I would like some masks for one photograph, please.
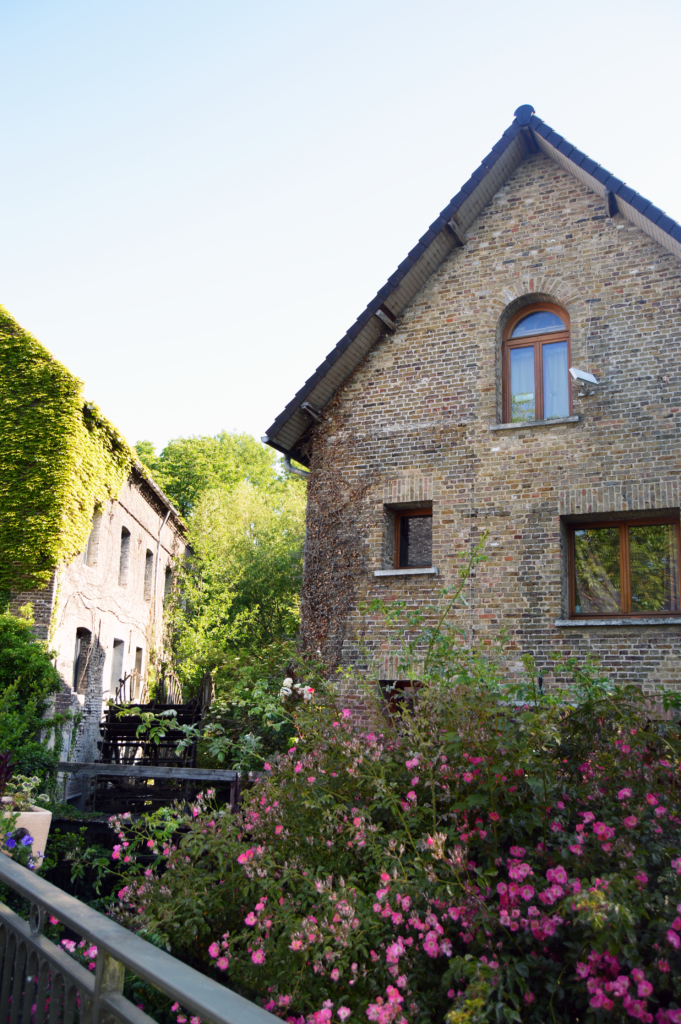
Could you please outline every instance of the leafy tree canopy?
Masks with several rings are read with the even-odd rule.
[[[280,480],[277,471],[278,455],[250,435],[223,431],[215,436],[196,436],[171,440],[157,456],[152,441],[138,441],[135,446],[139,459],[151,473],[155,480],[184,516],[191,515],[201,495],[208,490],[222,487],[231,490],[241,481],[246,480],[256,486],[265,488],[276,487]]]
[[[243,479],[231,492],[223,487],[206,491],[199,499],[190,521],[194,556],[180,568],[179,597],[171,613],[172,641],[179,673],[188,692],[192,691],[206,672],[212,672],[218,684],[233,676],[235,653],[262,650],[274,643],[286,643],[297,634],[299,619],[298,607],[302,570],[306,496],[303,482],[289,478],[268,490]]]

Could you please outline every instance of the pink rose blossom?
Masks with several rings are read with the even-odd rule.
[[[265,961],[265,955],[263,950],[259,949],[254,951],[251,956],[253,963],[258,964],[263,964]]]
[[[299,762],[295,765],[294,770],[295,773],[300,773],[302,770],[302,764],[303,763]]]
[[[625,800],[630,798],[632,794],[632,790],[626,787],[618,791],[617,796],[619,800]]]
[[[337,1011],[337,1015],[341,1021],[345,1021],[351,1014],[351,1009],[347,1007],[340,1007]]]
[[[220,953],[220,947],[217,942],[213,942],[208,949],[209,956],[214,959],[218,957]]]
[[[256,915],[251,911],[245,918],[245,923],[250,926],[256,925],[257,921]]]
[[[646,795],[646,801],[647,801],[649,805],[654,806],[658,803],[657,799],[654,795],[650,793]]]
[[[340,973],[339,969],[335,968],[330,972],[330,977],[332,981],[338,981],[340,977]]]
[[[524,999],[525,1001],[528,1005],[532,1003],[535,999],[535,998],[534,994],[530,991],[526,991],[524,994]]]
[[[217,960],[216,965],[219,969],[223,971],[227,969],[229,965],[229,961],[227,957],[223,956]]]
[[[667,933],[667,940],[674,948],[678,950],[681,946],[681,941],[678,935],[674,930],[670,929]]]
[[[635,827],[638,823],[638,819],[633,815],[631,815],[623,820],[623,824],[624,824],[626,828],[631,829]]]

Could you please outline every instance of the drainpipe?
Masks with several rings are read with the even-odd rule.
[[[161,542],[162,532],[170,516],[170,510],[168,510],[160,526],[158,535],[154,583],[153,596],[153,615],[152,630],[155,626],[156,618],[156,602],[158,583],[158,577],[160,562]]]
[[[294,474],[304,479],[309,479],[310,473],[292,466],[291,463],[290,456],[286,455],[284,457],[284,466],[287,472]]]

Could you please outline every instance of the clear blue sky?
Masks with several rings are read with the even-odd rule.
[[[528,101],[550,125],[673,216],[681,219],[678,44],[681,33],[681,3],[665,0],[538,3],[371,0],[267,2],[120,0],[0,0],[0,121],[2,125],[0,303],[86,382],[86,391],[133,441],[239,429],[260,435],[324,357],[511,121],[515,107]]]

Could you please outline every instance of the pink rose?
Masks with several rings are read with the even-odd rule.
[[[633,814],[623,820],[623,824],[629,829],[633,828],[638,824],[638,820]]]
[[[262,949],[253,951],[251,959],[252,958],[253,963],[260,965],[265,962],[265,955]]]
[[[618,791],[617,796],[619,800],[625,800],[630,798],[632,794],[632,790],[626,787]]]

